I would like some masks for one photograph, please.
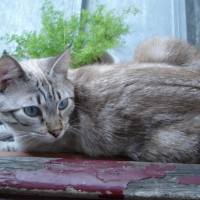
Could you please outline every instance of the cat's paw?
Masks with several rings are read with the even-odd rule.
[[[15,142],[6,142],[0,141],[0,151],[18,151],[18,149]]]
[[[2,124],[0,124],[0,141],[11,141],[9,142],[14,141],[13,133],[11,133],[11,132],[7,127]]]

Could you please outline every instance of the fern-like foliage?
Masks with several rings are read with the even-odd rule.
[[[7,45],[10,47],[14,45],[16,46],[15,51],[10,54],[19,60],[34,58],[40,58],[54,56],[62,52],[70,45],[72,45],[71,62],[71,67],[75,68],[92,63],[102,56],[106,50],[113,48],[124,42],[120,37],[127,34],[130,32],[129,24],[125,23],[125,18],[130,14],[135,15],[140,11],[134,7],[130,7],[122,12],[123,13],[117,15],[115,9],[108,10],[106,6],[97,4],[94,13],[87,10],[81,10],[81,19],[77,14],[73,14],[68,20],[66,19],[63,11],[56,10],[50,0],[45,0],[45,1],[41,9],[42,13],[41,17],[42,21],[42,27],[40,31],[23,31],[20,36],[16,34],[10,35],[8,33],[0,37],[0,40],[5,40]]]

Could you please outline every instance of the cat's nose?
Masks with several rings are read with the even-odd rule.
[[[58,130],[53,130],[48,132],[55,137],[56,138],[57,138],[62,130],[63,129],[56,129]]]

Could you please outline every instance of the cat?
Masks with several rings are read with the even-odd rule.
[[[200,71],[200,53],[196,46],[191,45],[183,40],[170,37],[152,37],[154,38],[150,38],[138,45],[134,55],[133,62],[144,63],[163,63],[171,65],[179,66],[191,71],[198,72]]]
[[[107,65],[92,65],[73,70],[69,69],[70,55],[70,49],[59,55],[54,57],[39,59],[35,59],[19,63],[12,57],[8,55],[3,55],[0,60],[0,74],[1,82],[0,105],[1,120],[10,130],[14,135],[14,142],[0,142],[0,151],[47,152],[60,152],[83,153],[91,157],[98,157],[102,156],[109,157],[118,155],[127,156],[136,161],[159,162],[200,163],[200,74],[195,70],[199,66],[190,57],[195,57],[192,52],[193,47],[184,49],[189,56],[186,60],[185,57],[173,59],[165,58],[168,54],[162,54],[161,58],[155,57],[156,48],[164,48],[160,44],[153,49],[147,45],[149,41],[138,46],[132,62]],[[152,52],[151,56],[146,58],[145,52]],[[144,52],[138,50],[147,44]],[[188,45],[180,42],[183,46]],[[168,51],[165,47],[163,52]],[[169,46],[173,49],[173,44]]]

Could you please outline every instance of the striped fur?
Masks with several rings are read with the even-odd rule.
[[[124,155],[138,161],[198,163],[200,163],[200,78],[199,67],[200,55],[197,49],[184,42],[174,39],[164,39],[154,38],[140,45],[136,51],[133,62],[101,66],[95,65],[83,67],[75,70],[68,70],[70,50],[53,58],[35,60],[19,63],[9,56],[3,56],[0,61],[1,92],[0,97],[0,107],[1,119],[14,134],[15,142],[0,142],[0,150],[39,152],[82,152],[92,157]],[[25,114],[25,107],[36,106],[41,111],[33,118]]]
[[[19,63],[9,56],[2,56],[0,64],[9,65],[11,62],[13,66],[9,66],[11,70],[4,72],[6,77],[1,77],[2,80],[6,79],[5,85],[1,88],[4,88],[0,95],[0,101],[1,121],[13,132],[16,143],[12,150],[25,151],[49,151],[53,152],[60,151],[56,146],[45,146],[43,142],[51,144],[61,139],[69,125],[68,126],[69,117],[73,110],[74,106],[74,99],[73,86],[67,78],[67,62],[66,65],[59,63],[60,55],[55,58],[42,59]],[[40,112],[37,117],[29,117],[24,111],[24,107],[33,106],[39,108]],[[67,98],[68,104],[66,108],[62,110],[58,110],[58,106],[61,101]],[[61,131],[56,139],[51,133],[55,132],[55,130],[61,130]],[[12,67],[17,67],[19,71],[12,72]],[[69,55],[69,50],[64,53],[67,60]],[[49,64],[50,62],[57,71],[56,74]],[[2,71],[8,69],[9,67],[1,66]],[[2,146],[3,150],[6,150],[5,145],[10,146],[4,143]],[[12,73],[7,81],[7,79],[9,73]],[[53,65],[57,62],[58,66]],[[10,151],[12,148],[8,147]],[[63,73],[65,69],[65,73]]]

